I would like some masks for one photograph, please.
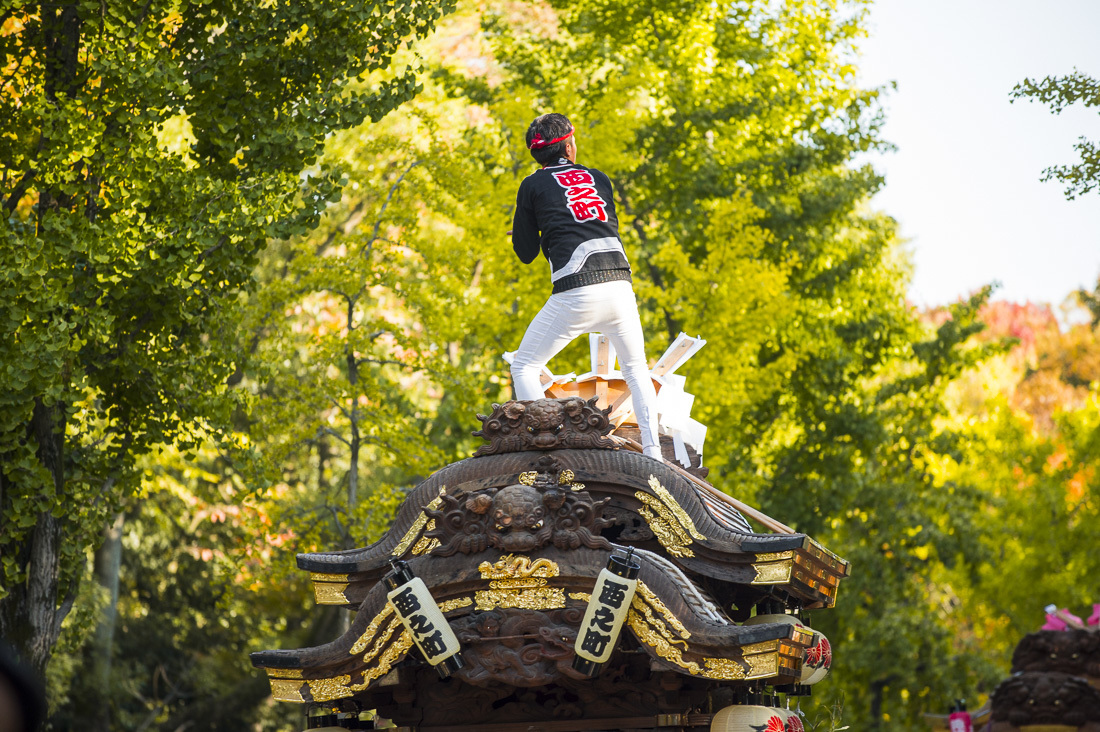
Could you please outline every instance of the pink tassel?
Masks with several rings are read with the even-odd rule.
[[[1056,605],[1050,604],[1045,607],[1047,623],[1041,628],[1044,630],[1066,630],[1070,628],[1084,629],[1085,623],[1078,617],[1069,612],[1066,608],[1059,610]]]
[[[1046,623],[1041,628],[1041,630],[1046,630],[1063,631],[1067,629],[1067,624],[1059,618],[1051,613],[1047,613],[1046,616]]]

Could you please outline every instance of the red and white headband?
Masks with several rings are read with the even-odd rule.
[[[562,136],[548,141],[542,139],[540,134],[536,132],[531,141],[528,145],[528,149],[540,149],[560,142],[573,135],[574,129],[571,125],[568,132]]]

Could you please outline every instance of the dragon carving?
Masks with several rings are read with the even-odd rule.
[[[465,650],[466,667],[458,673],[459,678],[475,686],[491,686],[498,682],[521,687],[542,686],[562,676],[580,679],[585,677],[572,669],[573,648],[577,634],[574,626],[580,622],[584,610],[575,608],[548,613],[532,610],[496,610],[477,613],[461,618],[452,624]]]
[[[477,415],[483,424],[482,429],[474,432],[473,436],[481,436],[490,443],[478,448],[473,457],[503,453],[527,451],[578,448],[616,448],[616,443],[607,435],[612,430],[608,416],[610,410],[601,410],[596,405],[596,396],[586,402],[577,396],[563,399],[541,399],[530,401],[510,401],[503,404],[494,404],[491,416]]]

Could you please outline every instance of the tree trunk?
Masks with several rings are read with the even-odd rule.
[[[29,549],[21,553],[27,568],[27,579],[22,585],[11,588],[11,593],[0,602],[0,635],[14,647],[16,653],[39,674],[43,676],[67,608],[58,609],[58,590],[62,529],[60,521],[48,512],[40,512],[29,541]],[[64,484],[63,453],[63,426],[59,420],[65,413],[58,405],[48,407],[38,398],[32,416],[29,435],[37,444],[37,458],[50,474],[55,492],[60,493]]]
[[[26,567],[27,579],[23,585],[10,588],[10,594],[0,601],[0,634],[31,667],[43,676],[60,631],[62,621],[71,607],[74,592],[59,602],[59,585],[63,523],[48,510],[38,515],[28,543],[18,549],[18,561]],[[81,83],[80,64],[80,43],[82,24],[77,3],[41,5],[41,34],[39,40],[45,97],[53,103],[62,96],[74,97]],[[64,461],[65,405],[59,401],[47,406],[42,397],[37,397],[28,429],[28,437],[36,446],[37,458],[52,480],[54,497],[64,496],[65,476]],[[42,224],[56,209],[69,206],[69,197],[60,190],[39,190],[37,215],[40,231],[48,230]],[[40,152],[50,148],[45,130],[41,130]],[[68,384],[69,373],[61,375],[62,384]]]
[[[346,354],[349,384],[353,387],[351,391],[351,405],[349,414],[350,428],[350,461],[348,479],[347,506],[349,518],[349,527],[345,549],[354,549],[354,539],[351,533],[351,523],[350,518],[353,514],[358,501],[358,481],[359,476],[358,465],[361,442],[359,427],[358,393],[355,389],[358,383],[358,366],[354,354],[349,350]],[[349,306],[348,321],[349,332],[352,325],[352,312]]]
[[[119,513],[105,531],[104,542],[95,554],[94,572],[97,582],[108,591],[108,602],[102,612],[95,636],[88,649],[88,656],[91,662],[91,680],[92,690],[102,701],[110,698],[110,680],[113,655],[113,641],[117,620],[117,610],[122,549],[121,541],[124,513]],[[111,704],[99,703],[88,721],[88,732],[108,732],[111,728]]]
[[[346,356],[348,367],[348,379],[351,386],[351,406],[349,414],[350,428],[350,447],[347,498],[347,527],[344,541],[345,549],[355,548],[355,540],[353,532],[355,510],[358,500],[359,474],[359,454],[361,446],[361,439],[359,427],[358,393],[354,388],[358,383],[358,366],[353,352],[348,350]],[[341,634],[348,632],[352,619],[350,613],[342,613],[341,618]],[[352,325],[352,309],[349,303],[348,316],[349,333]]]
[[[882,679],[871,682],[870,686],[870,709],[868,730],[871,732],[877,732],[882,729],[882,710],[884,691],[891,679]]]

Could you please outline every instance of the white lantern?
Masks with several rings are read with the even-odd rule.
[[[784,728],[785,732],[805,732],[801,716],[798,712],[787,709],[780,710],[784,714],[785,724]]]
[[[769,623],[784,623],[794,625],[814,634],[811,644],[804,653],[800,681],[801,685],[813,685],[824,679],[828,674],[831,668],[832,660],[831,644],[823,634],[811,628],[792,615],[779,613],[757,615],[746,620],[744,625],[748,626]]]
[[[609,558],[607,566],[599,574],[577,636],[573,668],[590,676],[597,675],[600,665],[608,661],[614,649],[635,593],[640,565],[632,562],[632,549],[623,557],[612,554]]]
[[[382,579],[389,589],[387,599],[404,626],[429,664],[433,666],[442,677],[446,678],[464,666],[459,650],[460,644],[423,580],[414,576],[406,563],[400,561],[393,564],[394,570]]]
[[[813,685],[824,679],[830,673],[832,662],[832,653],[831,644],[822,633],[814,630],[814,638],[811,646],[807,649],[804,661],[804,672],[807,667],[813,669],[812,673],[803,683],[807,685]]]
[[[724,708],[715,715],[711,723],[710,732],[787,732],[787,712],[774,707],[755,705],[736,705]]]

